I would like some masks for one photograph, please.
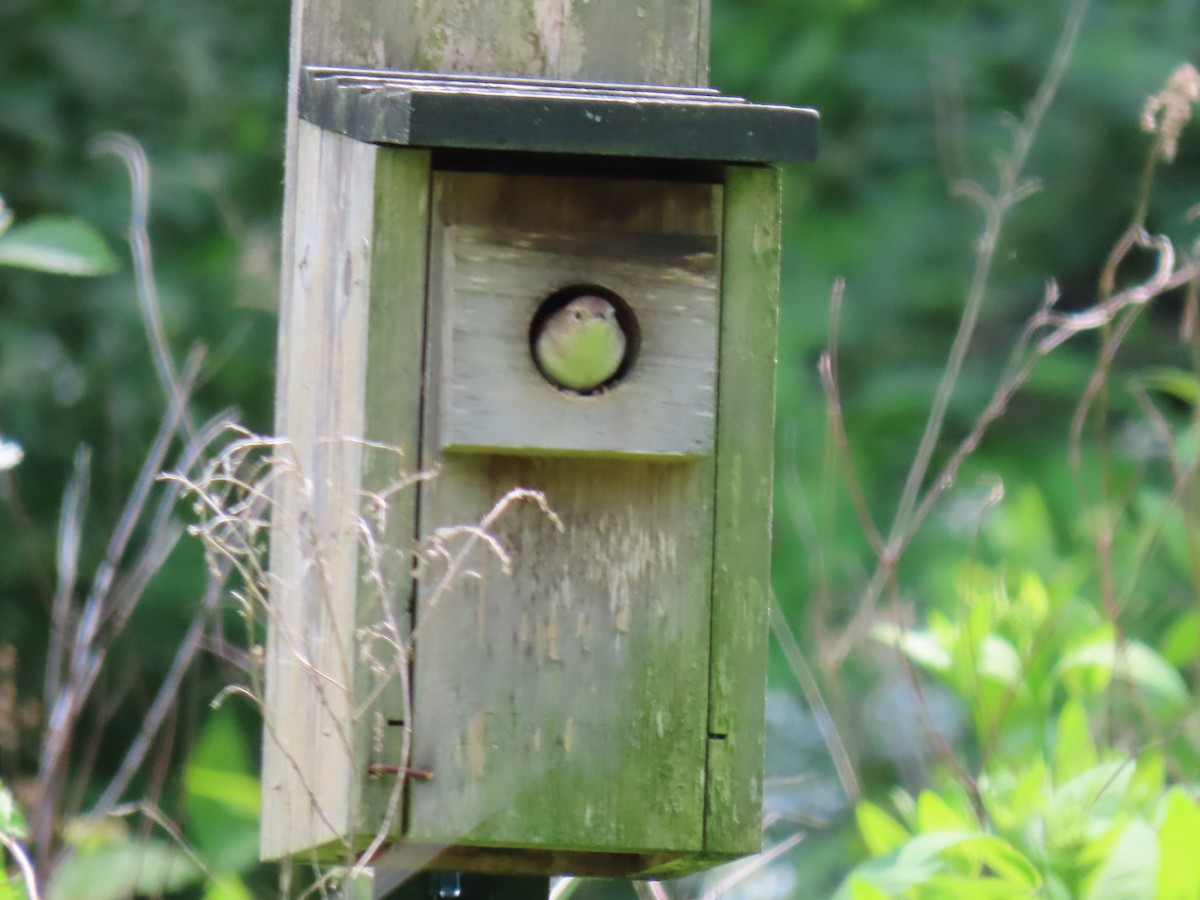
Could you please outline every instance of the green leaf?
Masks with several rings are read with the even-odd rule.
[[[253,895],[243,881],[235,874],[226,874],[212,879],[206,885],[202,900],[253,900]]]
[[[981,673],[986,677],[993,679],[1008,687],[1019,686],[1024,676],[1023,666],[1019,655],[1015,649],[1007,640],[994,634],[989,634],[984,639],[982,645]]]
[[[1128,791],[1129,803],[1139,805],[1147,814],[1159,804],[1166,781],[1166,768],[1162,753],[1157,749],[1143,751],[1137,758],[1134,774],[1131,779]]]
[[[209,717],[190,752],[184,772],[186,819],[189,837],[209,866],[220,872],[243,871],[257,860],[257,829],[260,810],[260,782],[251,770],[251,756],[244,731],[232,707],[223,707]]]
[[[1107,858],[1092,878],[1084,895],[1085,900],[1146,900],[1155,896],[1157,885],[1160,850],[1157,836],[1152,828],[1139,818],[1127,825]]]
[[[949,852],[988,867],[1002,880],[1016,888],[1028,892],[1036,889],[1042,881],[1037,870],[1018,850],[1002,838],[972,832],[958,831],[919,835],[886,856],[869,861],[856,869],[851,878],[864,878],[891,896],[896,896],[914,886],[926,883],[945,872],[942,855]]]
[[[1073,700],[1065,705],[1059,717],[1054,760],[1054,776],[1056,782],[1063,783],[1096,765],[1096,752],[1090,732],[1086,713],[1081,704]]]
[[[49,900],[74,900],[84,897],[94,900],[122,900],[131,896],[154,896],[202,881],[202,872],[182,848],[156,840],[118,840],[89,853],[72,852],[56,866],[47,893]]]
[[[1023,572],[1020,578],[1017,594],[1017,603],[1020,609],[1026,614],[1033,625],[1040,624],[1046,617],[1050,608],[1050,598],[1045,584],[1040,577],[1031,572]]]
[[[1023,767],[1009,770],[996,770],[984,773],[978,781],[981,796],[989,817],[1002,830],[1007,831],[1019,829],[1034,815],[1041,813],[1047,801],[1048,780],[1045,762],[1041,757],[1036,757]]]
[[[1160,859],[1156,900],[1192,900],[1200,896],[1200,837],[1200,805],[1182,789],[1176,787],[1167,792],[1162,824],[1159,830]]]
[[[888,900],[891,896],[863,877],[853,877],[849,883],[849,900]]]
[[[77,276],[90,276],[108,273],[116,270],[117,262],[99,233],[85,223],[72,218],[43,216],[12,227],[0,237],[0,264],[58,274]]]
[[[868,801],[861,801],[856,808],[856,817],[859,830],[864,842],[872,856],[881,856],[892,851],[905,843],[910,836],[903,826],[876,805]]]
[[[1098,825],[1118,814],[1122,809],[1127,791],[1136,767],[1128,760],[1116,760],[1098,764],[1055,789],[1051,802],[1051,808],[1065,814],[1072,810],[1082,811]]]
[[[924,791],[918,796],[917,805],[917,817],[919,829],[922,833],[927,833],[941,831],[965,831],[970,829],[971,825],[961,819],[955,811],[938,795],[930,791]]]
[[[1183,401],[1193,406],[1200,404],[1200,381],[1194,372],[1176,368],[1164,368],[1153,370],[1140,378],[1141,382],[1145,387],[1165,393]]]
[[[1157,699],[1174,707],[1184,707],[1189,701],[1187,686],[1180,674],[1163,657],[1146,645],[1138,641],[1126,641],[1119,647],[1112,639],[1105,639],[1074,650],[1060,662],[1057,671],[1063,676],[1089,669],[1108,677],[1102,678],[1101,685],[1110,677],[1126,681],[1142,689],[1149,698]]]
[[[890,791],[888,796],[902,824],[910,832],[918,831],[916,801],[912,796],[901,788],[897,786]]]
[[[228,811],[251,820],[256,820],[260,811],[261,799],[260,781],[255,777],[248,774],[191,766],[186,771],[187,790],[191,798],[211,800],[222,805]]]
[[[950,875],[939,875],[930,880],[927,890],[920,894],[921,900],[931,897],[951,899],[968,898],[972,900],[1028,900],[1031,896],[1030,890],[993,877]]]
[[[875,640],[898,649],[919,665],[929,670],[940,673],[947,671],[951,664],[951,656],[930,631],[917,629],[901,629],[889,623],[880,623],[872,629],[871,635]]]
[[[1177,667],[1183,667],[1193,664],[1200,656],[1200,612],[1193,608],[1174,617],[1161,642],[1161,652],[1166,661]]]
[[[0,780],[0,832],[22,841],[28,837],[27,826],[22,812],[11,793]]]

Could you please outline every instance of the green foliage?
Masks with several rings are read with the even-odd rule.
[[[21,840],[27,838],[27,828],[23,814],[11,792],[4,784],[0,781],[0,832],[7,836]]]
[[[261,788],[256,773],[256,761],[244,728],[229,709],[223,708],[212,715],[191,749],[184,771],[185,798],[184,803],[186,826],[198,852],[214,870],[224,873],[227,880],[231,873],[245,872],[257,862],[258,828]]]
[[[65,275],[84,276],[110,273],[116,269],[116,261],[101,235],[92,228],[79,220],[56,216],[42,216],[16,226],[13,225],[13,218],[0,197],[0,266],[9,266]]]
[[[57,866],[48,893],[51,900],[67,900],[84,896],[101,900],[114,900],[136,896],[153,896],[199,883],[204,873],[188,853],[164,839],[146,839],[121,836],[86,849],[79,847]]]
[[[114,900],[134,896],[155,896],[202,883],[205,897],[235,900],[252,895],[242,876],[256,866],[260,786],[246,737],[232,712],[223,708],[211,715],[191,748],[183,772],[184,830],[179,834],[168,828],[166,837],[147,837],[131,833],[122,821],[111,818],[94,823],[81,820],[68,824],[69,854],[55,868],[48,892],[49,898],[74,898],[86,896],[92,900]]]
[[[914,797],[898,790],[892,799],[899,819],[866,800],[856,810],[860,835],[872,858],[852,871],[837,894],[839,898],[874,897],[944,898],[953,896],[1079,898],[1102,900],[1190,897],[1200,894],[1200,868],[1193,852],[1181,851],[1185,841],[1200,841],[1200,803],[1179,787],[1165,787],[1161,755],[1147,750],[1133,759],[1115,749],[1097,751],[1083,705],[1072,699],[1063,704],[1051,752],[1033,750],[986,766],[968,794],[960,781],[944,777],[939,785]]]
[[[941,600],[921,628],[879,623],[871,630],[875,640],[899,651],[916,670],[946,686],[959,700],[974,725],[970,768],[942,766],[916,798],[897,788],[891,793],[892,814],[868,799],[856,806],[858,832],[869,857],[842,883],[838,897],[942,898],[957,893],[983,897],[1124,898],[1186,897],[1200,895],[1200,863],[1182,846],[1200,839],[1200,813],[1195,776],[1195,689],[1178,668],[1196,662],[1195,606],[1168,608],[1167,628],[1160,626],[1164,610],[1132,602],[1150,572],[1168,595],[1195,587],[1192,548],[1200,532],[1176,495],[1164,498],[1152,482],[1130,485],[1131,502],[1107,519],[1113,547],[1132,550],[1112,554],[1110,578],[1094,580],[1088,566],[1093,552],[1086,542],[1064,553],[1039,492],[1027,486],[985,524],[980,549],[1002,561],[993,567],[972,558],[958,564]],[[1116,621],[1098,600],[1106,582],[1127,583],[1129,601]],[[1169,380],[1153,374],[1142,383],[1185,385],[1171,392],[1193,404],[1189,377],[1174,371]],[[1166,567],[1150,568],[1148,558],[1167,562]],[[1084,520],[1082,537],[1096,525]],[[1186,419],[1176,433],[1195,427]]]

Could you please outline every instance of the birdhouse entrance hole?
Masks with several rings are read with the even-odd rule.
[[[531,357],[541,375],[561,390],[584,396],[594,396],[606,393],[618,385],[634,366],[640,347],[640,332],[636,314],[630,304],[613,290],[594,284],[575,284],[557,290],[541,302],[530,323],[529,342]],[[611,320],[618,330],[617,340],[623,347],[616,368],[596,384],[579,386],[564,383],[556,373],[553,365],[548,365],[539,351],[539,343],[545,349],[550,342],[551,330],[563,325],[561,313],[571,307],[574,301],[580,301],[580,309],[571,309],[573,317],[566,325],[585,324],[582,319],[612,315]]]

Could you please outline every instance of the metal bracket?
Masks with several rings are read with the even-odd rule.
[[[708,88],[663,87],[304,66],[299,79],[299,113],[306,121],[365,142],[425,148],[592,155],[739,163],[807,162],[816,158],[818,113],[811,109],[750,103]]]

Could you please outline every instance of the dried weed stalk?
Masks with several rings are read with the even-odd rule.
[[[880,601],[886,592],[892,597],[895,624],[904,627],[895,572],[904,552],[988,431],[1045,356],[1081,332],[1098,332],[1101,340],[1095,369],[1078,403],[1069,441],[1077,473],[1086,423],[1103,421],[1102,403],[1116,355],[1133,324],[1151,302],[1181,288],[1187,292],[1180,337],[1196,345],[1200,280],[1200,242],[1181,250],[1168,236],[1150,233],[1146,221],[1157,166],[1175,159],[1181,132],[1200,98],[1200,74],[1191,64],[1178,67],[1163,90],[1148,99],[1142,118],[1143,128],[1153,135],[1131,220],[1111,251],[1100,276],[1095,304],[1078,312],[1059,311],[1057,283],[1048,281],[1039,306],[1026,323],[984,409],[939,468],[930,473],[934,449],[943,438],[945,416],[987,296],[1000,235],[1011,209],[1038,189],[1038,183],[1023,174],[1030,149],[1066,71],[1089,0],[1073,0],[1048,72],[1015,130],[1011,150],[999,159],[997,187],[991,192],[976,181],[956,180],[952,191],[977,205],[984,220],[960,322],[897,507],[886,530],[880,528],[869,510],[853,462],[843,414],[837,367],[838,322],[845,286],[839,278],[832,291],[830,339],[818,365],[826,398],[830,465],[839,471],[861,531],[876,556],[849,624],[836,624],[825,557],[819,550],[814,553],[821,585],[811,611],[820,682],[836,697],[841,666],[881,614]],[[1111,576],[1111,539],[1117,513],[1107,484],[1101,486],[1100,508],[1111,510],[1096,537],[1107,611],[1117,629],[1120,604]],[[771,624],[804,690],[815,711],[828,708],[817,682],[800,657],[793,628],[782,615],[775,615]],[[857,798],[858,782],[850,752],[832,728],[825,741],[848,798]],[[1155,264],[1149,276],[1117,287],[1125,264],[1138,252],[1154,254]],[[1179,500],[1196,478],[1196,462],[1172,460],[1174,479],[1173,499]],[[946,743],[930,732],[930,742],[972,792],[971,780]],[[808,516],[793,490],[791,511],[803,533]],[[989,508],[1003,497],[1003,484],[995,485],[986,503]],[[913,683],[918,681],[910,660],[902,658]],[[830,702],[828,707],[845,714],[845,704]]]
[[[422,608],[428,616],[462,579],[480,579],[479,558],[497,560],[502,574],[511,572],[512,557],[492,533],[497,522],[517,503],[531,503],[561,529],[563,525],[541,492],[515,487],[499,499],[478,523],[441,527],[409,546],[396,545],[391,521],[397,499],[437,473],[407,471],[402,449],[349,436],[329,441],[352,451],[394,457],[394,473],[383,489],[358,491],[353,518],[343,530],[332,530],[316,516],[317,494],[324,489],[304,469],[291,442],[284,438],[264,437],[230,425],[231,439],[213,454],[199,476],[168,475],[191,500],[196,522],[188,530],[201,541],[214,579],[232,572],[228,587],[244,625],[252,665],[247,670],[247,684],[231,686],[218,700],[234,692],[263,707],[264,627],[278,627],[281,647],[316,676],[327,709],[350,708],[351,727],[340,730],[345,750],[354,759],[359,734],[381,743],[376,703],[385,690],[399,690],[403,710],[402,743],[398,762],[383,767],[395,780],[382,821],[366,849],[357,855],[347,843],[348,861],[358,860],[350,871],[323,875],[310,890],[325,891],[331,878],[355,878],[393,834],[406,781],[426,775],[410,767],[412,739],[411,653],[420,626],[410,627],[411,580],[422,579],[433,585]],[[354,635],[359,664],[369,675],[367,686],[343,683],[334,673],[316,671],[309,650],[289,637],[293,623],[278,622],[268,557],[273,516],[292,515],[291,525],[319,591],[333,592],[327,561],[347,541],[358,548],[359,580],[355,601],[359,622]],[[284,513],[275,499],[289,489],[302,500]],[[335,601],[330,593],[318,601],[325,606]]]

